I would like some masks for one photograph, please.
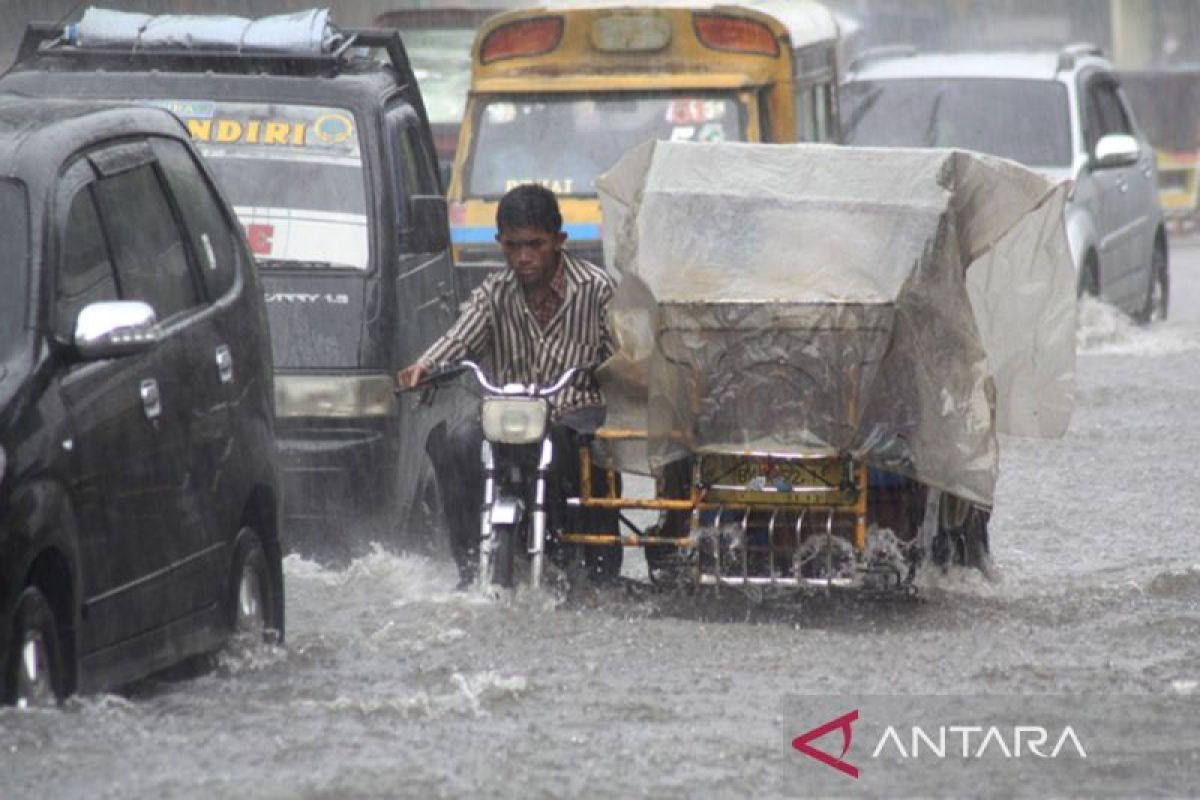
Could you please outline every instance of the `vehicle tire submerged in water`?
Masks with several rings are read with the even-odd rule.
[[[1168,257],[1165,243],[1160,238],[1155,244],[1151,260],[1151,276],[1143,309],[1136,316],[1137,321],[1143,324],[1167,319],[1169,304],[1169,289],[1170,285],[1169,276]]]
[[[5,669],[4,700],[20,707],[32,707],[53,705],[64,696],[64,669],[59,628],[52,608],[46,598],[37,587],[27,587],[20,596],[15,608],[12,646]]]
[[[1100,282],[1098,258],[1093,252],[1089,252],[1084,259],[1079,282],[1078,293],[1079,297],[1100,298]]]
[[[505,588],[511,588],[513,583],[515,540],[517,536],[517,532],[513,525],[496,525],[493,530],[494,542],[492,570],[492,584]]]
[[[956,515],[941,515],[941,521],[932,545],[931,560],[941,567],[958,566],[974,568],[990,576],[993,570],[988,532],[989,512],[974,506],[970,506]]]
[[[227,600],[228,621],[235,636],[253,637],[269,644],[280,644],[283,637],[283,600],[276,574],[271,568],[259,536],[253,529],[246,527],[239,532],[236,542]]]

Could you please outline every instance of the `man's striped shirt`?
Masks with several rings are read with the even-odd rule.
[[[494,371],[490,378],[496,383],[535,383],[544,387],[557,379],[567,368],[602,361],[615,351],[606,310],[615,288],[611,278],[597,266],[562,251],[565,296],[563,303],[544,330],[526,303],[524,293],[513,271],[507,268],[490,275],[471,295],[454,325],[420,357],[428,365],[450,363],[466,358],[479,361],[490,354]],[[588,405],[603,405],[603,398],[592,376],[586,375],[578,377],[550,402],[558,414]]]

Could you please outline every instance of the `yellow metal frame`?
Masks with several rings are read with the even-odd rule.
[[[684,511],[694,515],[702,511],[738,509],[769,511],[792,509],[800,511],[817,510],[852,513],[854,517],[853,547],[860,552],[865,549],[866,541],[868,498],[868,470],[865,462],[853,462],[856,490],[849,495],[839,487],[838,493],[843,502],[821,502],[809,492],[758,492],[751,490],[716,496],[702,489],[696,481],[692,481],[688,498],[632,497],[618,496],[614,471],[606,470],[605,495],[596,497],[592,493],[594,467],[590,447],[584,444],[579,451],[581,484],[580,507],[598,509]],[[650,537],[616,532],[611,534],[583,533],[564,533],[561,538],[564,543],[582,545],[643,547],[649,545],[668,545],[683,548],[695,547],[692,538]],[[598,440],[609,441],[645,440],[646,431],[602,428],[595,433]],[[824,456],[812,459],[815,464],[842,462],[840,458]],[[748,452],[740,457],[753,459],[761,456]]]

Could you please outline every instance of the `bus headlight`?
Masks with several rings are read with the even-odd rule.
[[[549,405],[544,399],[523,397],[485,397],[481,403],[481,423],[485,437],[490,441],[508,444],[528,444],[541,440],[545,433],[549,412]]]
[[[394,382],[391,376],[386,374],[352,376],[314,375],[276,375],[274,380],[276,416],[280,418],[299,417],[351,418],[385,416],[391,413],[394,401],[393,390]]]

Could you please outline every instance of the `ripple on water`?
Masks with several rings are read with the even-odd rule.
[[[529,687],[527,679],[520,675],[505,675],[491,670],[469,673],[454,672],[436,686],[396,693],[360,695],[341,694],[330,700],[302,700],[297,705],[302,708],[359,716],[395,716],[406,719],[436,719],[453,716],[476,718],[487,716],[494,710],[527,694]]]

